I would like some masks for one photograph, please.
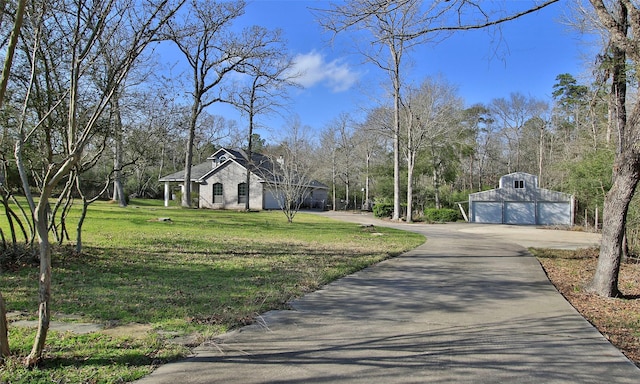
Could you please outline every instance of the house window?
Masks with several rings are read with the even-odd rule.
[[[214,204],[222,204],[223,202],[223,185],[220,183],[215,183],[213,186],[213,200]]]
[[[246,204],[247,198],[247,184],[245,183],[241,183],[239,184],[238,185],[238,204]]]
[[[514,188],[520,189],[518,188],[524,188],[524,181],[522,180],[515,180],[514,183]]]

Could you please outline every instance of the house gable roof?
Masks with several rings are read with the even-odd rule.
[[[205,162],[194,166],[191,169],[191,181],[196,182],[203,176],[208,173],[211,169],[211,162]],[[158,180],[161,182],[184,182],[184,170],[179,171],[163,177]]]
[[[191,182],[204,183],[206,179],[217,172],[222,169],[231,162],[235,163],[244,168],[249,170],[264,182],[275,182],[274,164],[268,156],[258,153],[252,152],[251,157],[252,161],[249,161],[248,155],[245,151],[238,149],[221,148],[207,158],[207,161],[191,167]],[[163,177],[158,180],[161,182],[184,182],[184,171],[179,171]],[[313,179],[308,184],[309,187],[320,189],[329,189],[326,185]]]

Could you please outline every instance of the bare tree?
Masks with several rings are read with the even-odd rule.
[[[640,180],[640,114],[640,100],[636,97],[630,109],[626,106],[630,101],[627,97],[627,70],[640,64],[640,45],[637,40],[640,35],[640,7],[635,1],[627,0],[608,1],[600,0],[590,0],[601,25],[607,33],[610,40],[611,60],[608,72],[612,75],[610,112],[618,132],[618,142],[613,171],[613,183],[605,198],[602,239],[597,267],[593,278],[587,286],[587,290],[602,296],[611,297],[619,296],[618,279],[629,205]],[[635,70],[636,85],[640,77]]]
[[[180,5],[167,0],[146,2],[144,6],[131,2],[117,2],[109,0],[91,2],[61,3],[41,8],[45,13],[41,15],[33,15],[32,24],[38,26],[46,26],[44,34],[34,33],[30,35],[38,44],[44,46],[41,52],[47,51],[56,52],[60,60],[44,74],[51,76],[51,83],[68,76],[69,81],[56,84],[64,86],[64,93],[51,91],[50,96],[59,98],[47,116],[64,107],[67,117],[59,152],[45,158],[49,163],[42,175],[40,195],[37,204],[30,202],[39,246],[40,265],[39,284],[39,322],[33,347],[25,362],[28,366],[34,366],[41,360],[50,321],[51,274],[51,250],[49,238],[49,200],[55,188],[63,181],[68,179],[70,174],[82,160],[85,148],[91,141],[115,92],[145,47],[156,38],[158,30],[174,13]],[[91,90],[89,77],[92,71],[101,69],[96,67],[100,39],[122,29],[130,32],[120,43],[123,54],[115,65],[117,69],[109,79],[109,85],[101,91]],[[48,121],[45,115],[29,132],[17,138],[17,148],[41,129],[46,129],[45,125]],[[82,96],[93,95],[92,106],[84,109]],[[18,165],[24,172],[25,166],[17,154]],[[50,146],[45,153],[53,154],[55,149]],[[28,189],[28,181],[23,179],[23,183]],[[38,60],[43,56],[33,55]]]
[[[508,151],[508,172],[520,171],[524,171],[523,146],[523,138],[525,125],[530,119],[541,117],[548,108],[547,104],[540,100],[522,95],[521,93],[511,93],[509,98],[500,98],[492,100],[490,107],[493,115],[498,123],[502,125],[501,132],[505,140]]]
[[[213,93],[227,74],[231,72],[246,59],[241,45],[237,37],[229,31],[232,22],[244,13],[245,1],[215,2],[204,2],[192,1],[189,12],[184,15],[180,21],[173,21],[167,24],[168,38],[172,40],[185,57],[190,68],[192,85],[191,96],[191,110],[188,125],[188,135],[184,167],[184,182],[181,205],[185,207],[191,207],[191,173],[194,139],[199,117],[206,108],[215,103],[221,101],[221,95]]]
[[[440,79],[434,79],[428,78],[421,84],[420,88],[409,92],[403,104],[403,122],[406,128],[406,132],[404,136],[404,151],[407,163],[407,208],[406,221],[412,223],[414,171],[418,155],[425,149],[429,149],[432,166],[434,189],[436,193],[436,208],[440,208],[439,193],[439,187],[441,171],[441,164],[444,160],[445,147],[449,147],[455,144],[459,139],[460,133],[459,114],[462,109],[462,100],[457,96],[455,87]]]
[[[250,69],[255,58],[264,57],[265,47],[274,42],[272,33],[264,28],[255,26],[246,29],[239,33],[234,32],[231,27],[234,20],[240,17],[244,12],[245,4],[243,0],[219,2],[203,2],[192,0],[190,12],[184,15],[180,23],[169,23],[168,35],[185,57],[192,73],[191,108],[185,159],[185,172],[182,199],[182,206],[191,207],[191,172],[195,131],[201,115],[205,109],[213,104],[224,100],[222,84],[229,74],[233,72],[245,73]]]
[[[371,36],[371,40],[362,46],[370,46],[374,49],[362,49],[361,54],[368,60],[389,74],[392,86],[394,113],[393,141],[394,145],[394,209],[392,219],[399,220],[401,207],[400,188],[400,108],[404,54],[417,44],[422,43],[423,36],[417,33],[424,28],[425,21],[420,13],[421,0],[405,0],[397,2],[384,1],[353,0],[340,5],[335,5],[330,9],[325,11],[325,17],[320,20],[324,28],[337,34],[348,30],[363,31],[368,32]],[[388,49],[388,56],[381,53],[384,48]]]
[[[311,149],[308,138],[308,127],[302,125],[298,117],[288,123],[286,136],[269,157],[269,164],[261,164],[262,177],[287,218],[288,222],[292,223],[294,218],[309,196],[314,186],[312,175],[313,166],[309,156]]]
[[[321,151],[326,157],[330,158],[331,165],[330,168],[330,175],[327,176],[331,181],[331,192],[332,210],[336,211],[337,196],[337,192],[338,166],[337,159],[338,145],[335,133],[335,131],[329,127],[322,131],[320,141]]]
[[[484,184],[484,177],[487,164],[491,159],[490,153],[491,144],[494,140],[493,127],[493,119],[489,109],[485,106],[481,104],[477,104],[466,109],[463,113],[462,123],[466,125],[466,128],[470,134],[469,138],[472,149],[466,159],[468,178],[468,188],[465,180],[465,189],[472,190],[477,187],[477,191],[481,191]],[[474,180],[477,176],[477,184]]]
[[[506,11],[468,0],[443,0],[428,2],[413,0],[392,1],[388,0],[351,0],[344,3],[334,4],[328,9],[321,10],[320,24],[326,29],[336,34],[349,30],[366,32],[371,36],[370,40],[361,45],[360,53],[369,61],[387,73],[391,80],[394,105],[394,205],[393,220],[400,220],[400,148],[399,137],[401,133],[400,120],[400,104],[402,89],[403,58],[415,45],[442,40],[455,31],[485,28],[498,25],[536,11],[558,1],[552,0],[541,2],[535,1],[525,5],[524,9],[513,11]],[[388,50],[388,56],[382,53],[383,49]]]
[[[352,138],[355,148],[356,161],[360,161],[360,179],[364,178],[363,183],[362,210],[370,210],[372,206],[371,201],[372,177],[371,178],[372,168],[376,163],[377,158],[379,163],[384,157],[386,142],[385,136],[378,133],[375,128],[376,124],[377,112],[370,112],[364,123],[356,124]]]
[[[0,79],[0,108],[4,104],[5,94],[11,71],[15,50],[17,46],[26,6],[26,0],[20,0],[17,5],[16,13],[14,19],[14,23],[10,37],[8,46]],[[4,360],[4,357],[9,356],[10,352],[10,347],[8,337],[8,325],[6,315],[6,307],[4,299],[0,292],[0,361]],[[4,7],[2,7],[2,13],[4,13]]]
[[[234,84],[227,101],[233,105],[248,118],[247,153],[248,161],[253,162],[253,142],[257,116],[273,113],[284,106],[287,88],[297,85],[292,81],[297,75],[291,71],[293,63],[287,54],[283,41],[280,36],[281,32],[277,30],[265,34],[264,47],[260,53],[256,52],[255,58],[248,60],[244,74],[246,82],[239,84]],[[250,194],[250,168],[247,168],[246,180],[248,197]],[[250,199],[246,199],[245,210],[250,211]]]

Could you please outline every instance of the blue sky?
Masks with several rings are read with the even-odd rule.
[[[551,102],[552,89],[556,76],[562,73],[570,73],[579,78],[584,71],[585,56],[593,62],[593,52],[587,53],[588,48],[584,43],[587,39],[559,22],[562,15],[568,12],[566,1],[562,1],[536,13],[502,26],[502,42],[498,45],[494,36],[483,30],[458,33],[437,45],[425,44],[413,50],[406,56],[411,63],[404,73],[417,85],[427,76],[440,76],[456,87],[467,106],[477,103],[489,103],[493,98],[507,97],[514,91]],[[329,45],[330,35],[322,31],[309,9],[328,7],[328,1],[254,0],[248,3],[245,15],[236,21],[238,25],[260,25],[270,28],[281,28],[291,53],[295,58],[297,69],[305,74],[298,80],[305,88],[291,91],[290,112],[298,115],[302,123],[316,130],[322,129],[342,112],[358,116],[362,110],[379,102],[384,94],[384,82],[387,76],[383,71],[363,62],[362,57],[352,53],[351,45],[346,38],[338,38],[335,44]],[[284,124],[282,116],[261,117],[262,124],[270,126],[272,130],[259,132],[263,137],[272,137]],[[242,125],[246,123],[229,108],[220,105],[212,107],[211,112],[235,119]]]

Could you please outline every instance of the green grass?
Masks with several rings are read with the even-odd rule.
[[[67,315],[80,315],[82,320],[115,326],[131,323],[151,324],[153,331],[142,337],[116,337],[101,333],[82,335],[52,332],[48,338],[47,359],[40,369],[25,371],[19,361],[29,353],[34,331],[10,327],[10,343],[14,354],[0,371],[0,382],[114,383],[131,381],[150,372],[154,365],[182,356],[187,351],[167,342],[168,334],[195,335],[202,340],[250,322],[257,315],[269,310],[286,308],[288,301],[338,278],[417,246],[425,241],[422,236],[385,228],[376,228],[380,236],[355,224],[340,222],[312,214],[299,214],[291,225],[281,212],[241,212],[164,208],[161,201],[132,201],[127,209],[103,202],[92,204],[83,232],[84,253],[74,256],[69,245],[56,248],[53,255],[52,320]],[[0,274],[0,288],[10,311],[24,313],[23,318],[34,318],[37,307],[37,267],[33,266]],[[78,211],[73,211],[67,226],[74,228]],[[172,221],[157,221],[167,217]]]

